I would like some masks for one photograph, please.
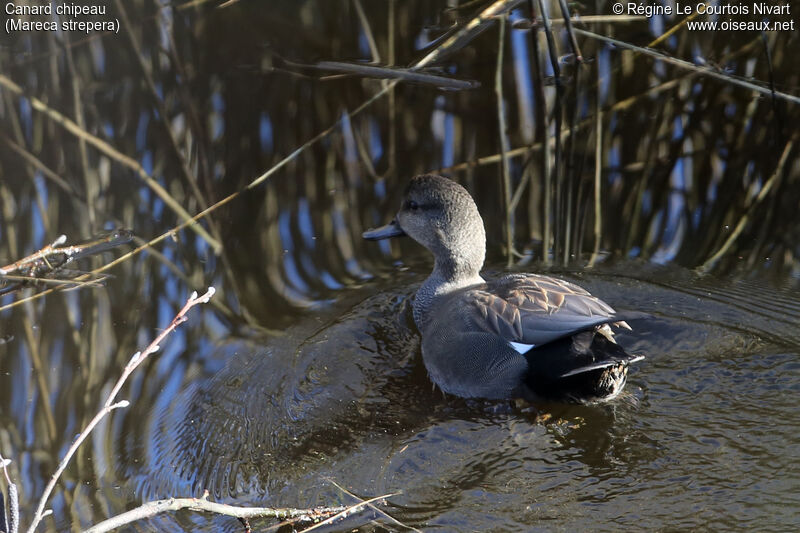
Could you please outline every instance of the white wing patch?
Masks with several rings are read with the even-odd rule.
[[[532,344],[526,344],[513,342],[509,341],[509,345],[516,351],[520,354],[524,354],[536,346]]]

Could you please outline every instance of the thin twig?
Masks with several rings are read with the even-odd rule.
[[[87,281],[72,280],[65,278],[51,278],[8,275],[0,275],[0,279],[22,282],[18,288],[22,288],[23,283],[26,285],[32,282],[44,284],[60,285],[69,286],[69,288],[80,287],[102,287],[104,281],[110,276],[106,275]],[[72,271],[61,270],[61,273],[76,272]],[[84,272],[76,271],[80,274],[84,274]]]
[[[37,157],[22,147],[2,132],[0,132],[0,140],[4,141],[11,149],[22,157],[26,161],[40,171],[46,177],[67,193],[79,199],[85,203],[85,199],[78,194],[67,181],[54,172],[40,161]]]
[[[561,134],[563,85],[561,79],[558,52],[553,33],[547,8],[543,0],[537,0],[544,26],[544,31],[548,47],[549,57],[555,80],[556,94],[556,99],[553,112],[555,117],[555,143],[552,161],[552,172],[546,176],[545,194],[547,203],[545,227],[549,228],[551,213],[550,206],[553,196],[553,184],[555,184],[555,202],[556,210],[560,209],[561,148],[562,142]],[[561,224],[557,224],[554,232],[553,247],[553,257],[557,257],[558,239],[563,238],[562,231],[558,231]],[[557,210],[554,218],[558,223],[562,218]],[[549,164],[550,158],[547,153],[549,145],[545,147],[546,155]],[[548,257],[547,250],[544,250],[545,256]]]
[[[541,18],[543,19],[544,31],[548,46],[550,60],[553,71],[557,89],[561,87],[560,74],[560,67],[558,59],[558,53],[557,48],[553,34],[550,18],[545,4],[543,0],[537,0],[539,6]]]
[[[95,416],[79,435],[67,451],[56,471],[51,478],[43,493],[36,511],[32,522],[27,531],[29,533],[33,533],[40,522],[45,515],[45,506],[54,487],[63,472],[74,454],[93,429],[107,414],[116,409],[127,407],[130,403],[126,400],[108,406],[104,406]]]
[[[502,80],[503,63],[505,38],[505,28],[506,22],[505,17],[501,17],[499,22],[497,61],[495,76],[495,92],[497,103],[498,124],[501,149],[502,171],[502,184],[505,213],[505,226],[507,257],[507,266],[511,266],[513,262],[513,215],[511,207],[511,187],[508,156],[509,144],[507,133],[507,128],[503,95]]]
[[[376,43],[374,37],[371,27],[367,18],[360,0],[353,0],[355,9],[369,46],[372,57],[372,62],[376,64],[381,62],[380,54]]]
[[[648,19],[648,17],[641,15],[578,15],[575,17],[569,17],[577,23],[584,24],[590,23],[594,24],[599,23],[626,23],[638,21],[643,21]],[[552,24],[565,24],[567,19],[559,19],[555,18],[550,20]]]
[[[353,505],[330,517],[303,531],[305,532],[320,528],[322,526],[331,524],[340,518],[342,518],[354,513],[356,511],[377,501],[396,495],[398,493],[392,493],[380,496],[379,496],[362,501]]]
[[[687,61],[669,56],[658,51],[633,45],[629,43],[576,28],[573,30],[579,34],[609,43],[615,46],[627,49],[650,56],[654,58],[676,66],[680,68],[692,71],[699,74],[720,80],[727,83],[745,88],[764,95],[773,96],[773,92],[770,88],[758,85],[718,71],[712,68],[696,65]],[[800,97],[778,91],[774,91],[774,96],[791,102],[796,104],[800,104]]]
[[[213,502],[207,500],[207,491],[202,498],[173,498],[148,502],[134,509],[108,519],[93,526],[84,533],[104,533],[141,519],[152,517],[165,512],[172,512],[184,509],[200,512],[206,512],[243,519],[263,517],[272,517],[280,519],[285,519],[289,518],[314,520],[347,511],[349,508],[343,506],[308,509],[255,507],[236,506]]]
[[[603,114],[599,102],[599,98],[596,98],[597,111],[596,118],[595,141],[595,161],[594,184],[594,246],[593,251],[587,266],[590,268],[593,267],[599,255],[601,237],[602,233],[601,190],[601,182],[603,163],[603,138],[602,134],[603,128]]]
[[[376,512],[392,521],[393,523],[402,527],[416,532],[421,533],[421,531],[405,524],[396,519],[384,511],[371,504],[367,504],[371,509]],[[358,500],[359,502],[364,503],[365,501],[343,487],[334,480],[330,478],[326,478],[328,482],[332,484],[340,490],[351,497]]]
[[[538,31],[530,31],[530,37],[534,70],[532,83],[535,93],[535,98],[539,108],[536,114],[536,134],[543,149],[543,156],[541,160],[541,170],[544,183],[542,195],[542,209],[529,209],[530,212],[540,211],[542,218],[542,230],[541,235],[542,239],[541,250],[542,260],[545,264],[549,263],[551,204],[552,197],[551,192],[550,143],[547,130],[547,101],[544,89],[544,70],[539,44],[540,40]],[[528,0],[530,20],[535,19],[534,0]]]
[[[701,12],[698,10],[683,19],[672,27],[667,31],[648,44],[648,48],[652,48],[660,44],[665,41],[675,33],[683,27],[690,21],[700,16]]]
[[[767,61],[769,87],[772,94],[771,103],[774,119],[774,128],[775,136],[774,141],[777,145],[782,139],[783,125],[783,116],[780,112],[778,102],[775,96],[776,91],[775,86],[775,76],[772,55],[770,49],[770,44],[767,39],[766,33],[762,31],[761,35],[764,49],[765,56]]]
[[[303,67],[340,72],[346,72],[365,77],[379,79],[401,79],[411,82],[433,85],[437,87],[455,90],[472,89],[480,86],[479,82],[472,80],[464,80],[402,68],[333,61],[321,61],[312,65],[302,65]]]
[[[572,48],[575,59],[578,63],[582,63],[583,59],[580,48],[574,33],[568,6],[567,5],[566,0],[558,0],[562,14],[564,26],[569,38],[569,41]]]
[[[16,484],[12,482],[11,477],[9,476],[7,468],[11,461],[0,456],[0,465],[4,473],[8,490],[8,520],[6,523],[6,509],[0,506],[0,524],[7,533],[17,533],[19,524],[19,501],[18,490]],[[2,498],[2,494],[0,491],[0,501]]]
[[[523,165],[524,172],[522,177],[519,183],[514,191],[510,204],[510,208],[512,211],[515,210],[518,205],[524,191],[530,180],[530,173],[527,168],[527,165]]]
[[[83,442],[102,419],[112,411],[119,408],[127,407],[130,403],[125,400],[114,403],[117,394],[129,376],[148,356],[159,349],[159,343],[170,333],[187,320],[186,313],[194,306],[208,302],[215,292],[214,288],[210,287],[206,293],[199,297],[194,291],[184,306],[173,319],[170,325],[165,329],[141,352],[134,354],[109,395],[103,407],[77,437],[62,459],[56,471],[51,478],[44,490],[38,505],[32,522],[26,532],[33,533],[45,514],[45,506],[58,480],[68,465],[72,457]]]
[[[84,182],[87,201],[87,212],[91,231],[97,231],[97,215],[95,207],[98,203],[97,198],[99,194],[98,184],[89,173],[88,153],[85,139],[78,137],[78,144],[79,160]],[[75,120],[77,125],[81,130],[86,131],[86,126],[83,107],[81,100],[82,89],[80,79],[74,64],[72,49],[69,45],[70,40],[70,33],[68,32],[63,35],[66,42],[64,54],[70,75],[71,88]]]
[[[52,398],[48,384],[47,377],[49,375],[48,368],[43,364],[39,340],[34,335],[34,329],[33,324],[36,323],[32,307],[27,307],[22,318],[24,335],[29,349],[29,354],[40,396],[40,402],[43,408],[48,441],[51,445],[55,442],[57,431],[54,413],[51,404]]]
[[[389,90],[388,97],[388,116],[389,120],[388,141],[388,168],[386,174],[394,173],[396,168],[397,141],[396,112],[396,94],[393,87]],[[390,0],[388,8],[388,33],[387,37],[388,45],[388,66],[394,66],[395,62],[395,0]]]
[[[177,5],[176,4],[175,8],[180,11],[194,7],[198,7],[212,0],[189,0],[185,2]],[[229,2],[225,2],[223,4],[216,6],[219,8],[224,7]]]
[[[697,269],[700,273],[707,273],[730,248],[742,232],[749,221],[754,211],[767,196],[780,180],[783,175],[784,167],[793,148],[797,136],[787,143],[773,173],[760,190],[758,194],[749,207],[747,212],[740,217],[736,226],[724,243],[716,252]]]
[[[511,10],[524,0],[498,0],[489,6],[466,24],[453,35],[432,51],[416,64],[415,67],[431,65],[443,59],[447,54],[459,49],[468,41],[474,38],[475,35],[488,28],[488,22],[493,18],[504,14]]]
[[[371,159],[371,154],[362,137],[357,131],[351,128],[353,137],[355,141],[360,161],[369,176],[376,180],[381,178],[377,174]]]
[[[208,303],[216,291],[213,287],[209,287],[206,293],[200,296],[194,291],[184,306],[173,319],[169,326],[162,331],[142,352],[138,352],[132,356],[129,362],[106,400],[105,405],[107,407],[115,400],[116,396],[123,385],[132,372],[145,361],[148,356],[158,351],[160,342],[180,325],[188,320],[186,313],[193,307],[199,304],[203,304]]]
[[[573,248],[580,252],[579,247],[573,244],[573,222],[575,222],[575,231],[580,231],[579,216],[572,214],[577,211],[577,205],[580,199],[581,170],[576,171],[575,155],[577,142],[576,133],[578,126],[577,122],[582,102],[580,93],[582,68],[576,68],[572,77],[572,95],[573,105],[570,106],[568,115],[569,125],[569,139],[567,156],[563,174],[567,187],[565,198],[565,213],[563,217],[565,227],[563,235],[563,263],[568,264]],[[572,192],[576,181],[579,185],[577,193]]]

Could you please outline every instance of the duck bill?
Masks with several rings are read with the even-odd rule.
[[[406,233],[401,229],[396,220],[392,220],[390,223],[378,228],[368,230],[362,234],[362,238],[369,240],[379,240],[406,235]]]

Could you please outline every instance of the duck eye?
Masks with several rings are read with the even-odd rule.
[[[412,210],[416,210],[419,209],[419,204],[416,202],[412,200],[408,202],[408,209]]]

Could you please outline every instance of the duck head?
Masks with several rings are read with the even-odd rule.
[[[434,277],[449,285],[460,285],[482,281],[479,275],[485,256],[485,232],[482,219],[472,198],[462,186],[451,180],[437,175],[421,175],[411,179],[405,190],[400,208],[394,219],[387,225],[364,232],[363,237],[369,240],[379,240],[392,237],[407,235],[428,249],[435,257]]]

